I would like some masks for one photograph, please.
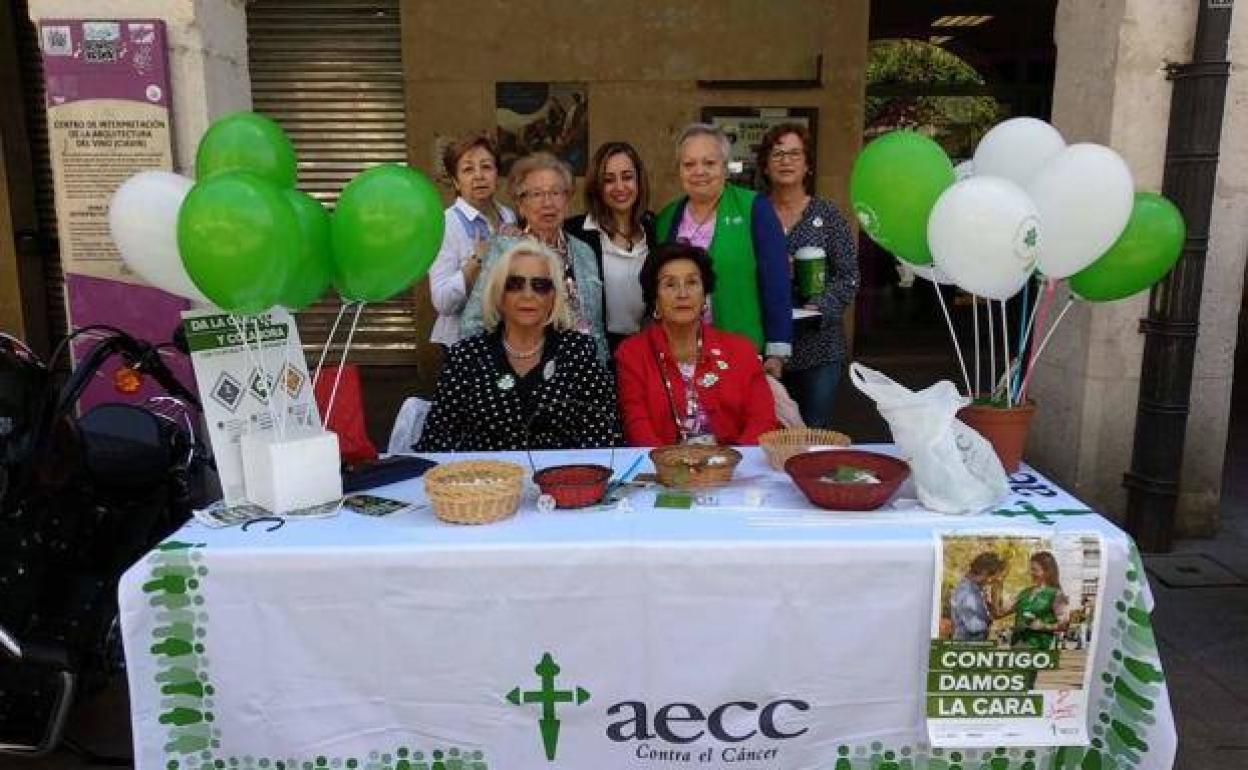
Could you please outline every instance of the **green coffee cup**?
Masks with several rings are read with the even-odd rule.
[[[818,247],[808,246],[798,250],[794,256],[795,276],[799,293],[802,298],[808,301],[814,300],[821,296],[824,290],[826,273],[826,255],[824,250]]]

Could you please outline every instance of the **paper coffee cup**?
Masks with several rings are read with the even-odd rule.
[[[794,256],[795,276],[799,293],[805,300],[812,300],[822,295],[825,284],[826,262],[826,255],[824,249],[817,247],[807,246],[798,250]]]

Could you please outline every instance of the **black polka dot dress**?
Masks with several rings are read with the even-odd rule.
[[[415,451],[512,451],[530,449],[566,449],[614,446],[618,436],[615,393],[611,377],[599,361],[593,337],[574,331],[561,332],[548,329],[540,363],[522,377],[512,369],[503,350],[501,330],[474,335],[452,346],[438,382],[434,403]]]

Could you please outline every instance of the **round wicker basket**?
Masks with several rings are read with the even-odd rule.
[[[658,480],[663,486],[679,489],[696,489],[718,486],[729,481],[743,456],[732,447],[688,444],[664,446],[651,450],[650,457],[655,467]]]
[[[763,449],[772,468],[779,471],[784,471],[786,461],[792,456],[815,450],[850,446],[852,442],[849,436],[833,430],[809,428],[789,428],[773,430],[759,436],[759,444]]]
[[[484,524],[496,522],[514,514],[518,507],[523,493],[524,467],[514,463],[489,460],[467,460],[442,464],[428,471],[424,476],[425,491],[437,517],[443,521],[459,524]]]

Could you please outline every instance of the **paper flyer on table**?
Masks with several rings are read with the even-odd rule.
[[[930,743],[937,747],[1060,746],[1086,745],[1089,739],[1087,719],[1096,626],[1101,613],[1105,580],[1105,559],[1102,539],[1097,533],[1014,534],[938,533],[929,662],[926,684],[926,713]]]
[[[232,506],[246,502],[241,456],[240,439],[244,434],[272,429],[276,420],[284,420],[287,430],[300,426],[319,426],[320,420],[298,332],[292,316],[284,309],[276,309],[253,317],[232,316],[217,310],[188,310],[182,316],[208,434],[216,461],[225,503]],[[268,389],[274,381],[281,383],[271,406],[268,397]],[[240,329],[246,332],[246,345],[242,344]]]

